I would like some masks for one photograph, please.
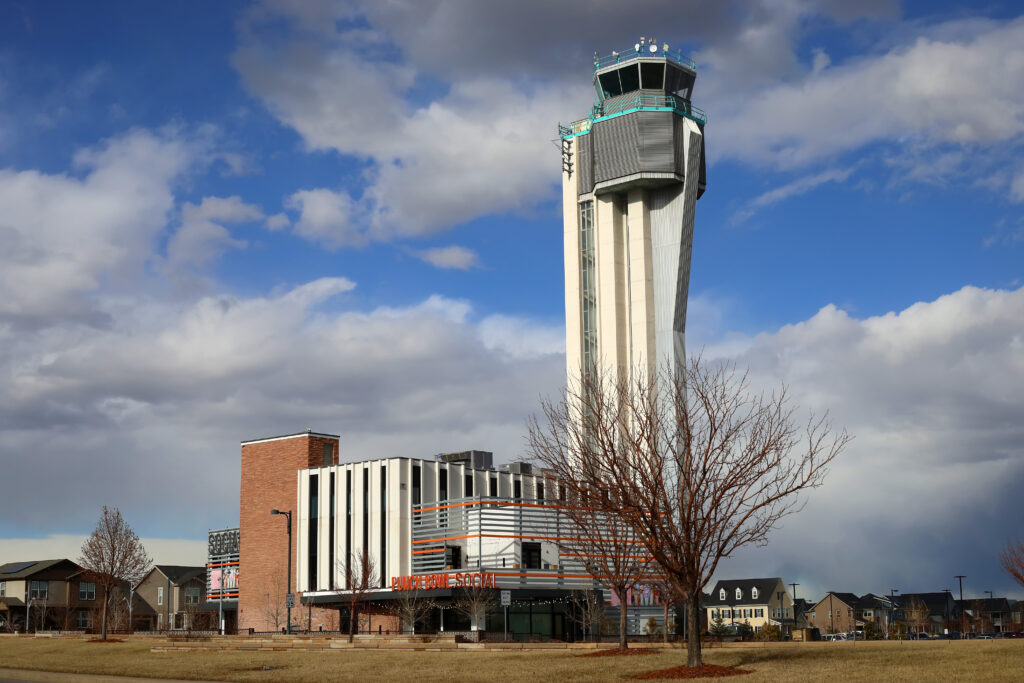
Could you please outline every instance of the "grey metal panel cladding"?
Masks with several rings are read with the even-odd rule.
[[[683,174],[684,168],[680,152],[675,151],[675,147],[681,147],[681,137],[677,135],[678,125],[674,120],[683,118],[671,112],[635,112],[595,123],[589,136],[593,137],[593,184],[601,183],[642,172],[663,172]]]
[[[680,167],[675,163],[673,119],[674,115],[670,112],[639,112],[636,119],[641,145],[639,156],[640,170],[645,171],[675,172]]]
[[[585,134],[577,137],[577,156],[576,165],[579,187],[578,194],[586,194],[592,192],[594,187],[593,156],[593,134]]]
[[[594,138],[594,182],[598,183],[628,175],[639,171],[639,136],[635,121],[635,114],[616,117],[595,123],[590,133]]]

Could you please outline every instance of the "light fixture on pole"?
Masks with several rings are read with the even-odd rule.
[[[291,549],[292,547],[292,511],[284,511],[273,508],[270,512],[271,515],[285,515],[287,519],[288,553],[287,576],[287,594],[286,598],[287,620],[286,633],[291,634],[291,610],[294,599],[292,591],[291,571],[292,557]]]

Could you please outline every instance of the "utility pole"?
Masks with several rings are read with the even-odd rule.
[[[900,592],[898,589],[890,589],[890,614],[888,627],[887,631],[886,638],[889,639],[892,628],[892,623],[894,619],[895,603],[895,593]]]
[[[966,578],[966,575],[957,575],[953,578],[957,578],[959,582],[959,587],[960,601],[958,605],[960,612],[960,629],[962,635],[965,626],[964,622],[963,603],[963,593],[962,582],[963,578]]]
[[[796,603],[796,587],[801,584],[793,582],[795,583],[788,584],[792,587],[793,622],[793,626],[791,632],[795,629],[797,624],[796,617],[796,612],[797,608]]]

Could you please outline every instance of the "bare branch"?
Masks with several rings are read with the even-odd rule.
[[[551,471],[580,503],[571,516],[579,529],[611,529],[612,538],[597,537],[604,547],[632,544],[644,553],[607,552],[618,564],[596,567],[592,575],[609,588],[611,575],[640,573],[622,559],[643,557],[649,574],[662,577],[675,595],[699,597],[721,560],[746,545],[763,545],[784,517],[799,511],[804,503],[802,492],[821,486],[829,466],[852,438],[844,431],[835,433],[827,417],[812,417],[801,427],[784,388],[770,394],[751,393],[748,378],[731,365],[707,364],[698,356],[681,371],[666,367],[657,377],[647,378],[637,375],[628,383],[615,376],[580,373],[579,385],[570,387],[560,402],[542,402],[543,423],[535,418],[529,422],[529,443],[534,459]],[[698,599],[689,600],[689,665],[700,665]],[[591,543],[596,534],[580,534]]]

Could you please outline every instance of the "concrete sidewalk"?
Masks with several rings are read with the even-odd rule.
[[[0,668],[0,683],[44,682],[49,683],[149,683],[158,682],[162,683],[216,683],[211,681],[188,681],[176,679],[163,679],[110,675],[69,673]]]

